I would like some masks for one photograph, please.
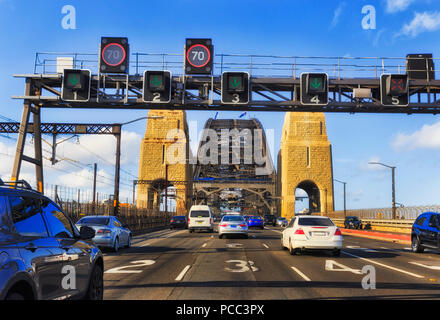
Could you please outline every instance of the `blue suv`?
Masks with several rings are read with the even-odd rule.
[[[412,227],[411,237],[412,243],[412,251],[418,253],[423,252],[425,248],[440,250],[440,213],[432,212],[426,212],[419,215]]]
[[[84,227],[79,231],[72,222],[63,212],[58,205],[40,193],[35,191],[24,181],[18,181],[14,183],[5,183],[0,178],[0,300],[20,300],[82,298],[97,300],[103,299],[103,259],[101,251],[90,241],[96,233],[92,228]]]

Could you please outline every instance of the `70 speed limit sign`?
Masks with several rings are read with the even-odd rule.
[[[213,47],[211,39],[186,39],[185,52],[185,74],[212,74],[213,62]]]

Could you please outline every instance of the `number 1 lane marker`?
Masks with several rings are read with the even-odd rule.
[[[292,269],[306,281],[311,281],[311,279],[309,278],[298,269],[297,268],[292,266],[291,269]]]
[[[178,276],[175,280],[176,281],[181,281],[185,275],[188,270],[189,270],[191,266],[189,265],[187,265]]]

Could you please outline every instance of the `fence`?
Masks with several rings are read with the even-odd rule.
[[[392,213],[392,208],[376,208],[374,209],[360,209],[346,210],[346,216],[357,216],[364,219],[372,219],[391,220],[393,216]],[[440,212],[440,205],[431,205],[429,206],[400,207],[396,208],[396,219],[405,220],[415,220],[421,213],[430,211],[433,212]],[[344,218],[344,210],[340,211],[330,212],[327,215],[332,218]]]

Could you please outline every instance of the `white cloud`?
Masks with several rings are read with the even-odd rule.
[[[416,0],[386,0],[386,11],[389,13],[395,13],[397,12],[406,10],[409,6],[409,5],[415,1]]]
[[[440,121],[432,125],[425,125],[419,130],[411,134],[398,133],[396,137],[392,142],[392,147],[396,150],[413,150],[419,148],[440,149]]]
[[[397,35],[400,36],[402,35],[415,37],[421,33],[426,31],[431,32],[435,31],[440,29],[440,12],[426,12],[420,13],[416,12],[413,19],[410,23],[404,25],[401,30]]]
[[[333,19],[331,23],[331,27],[333,28],[334,27],[338,24],[339,20],[340,17],[344,7],[345,7],[346,3],[345,2],[341,2],[337,8],[335,9]]]

